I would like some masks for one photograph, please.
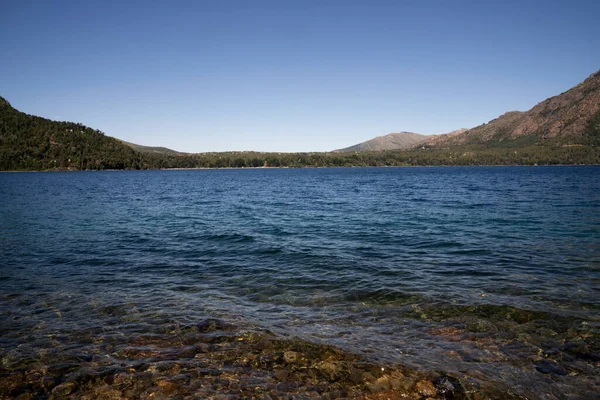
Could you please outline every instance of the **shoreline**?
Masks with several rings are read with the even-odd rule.
[[[217,167],[213,168],[209,167],[189,168],[160,168],[138,169],[93,169],[87,170],[69,169],[31,170],[0,170],[0,173],[29,173],[33,172],[37,173],[54,172],[112,172],[135,171],[182,171],[205,170],[245,170],[300,169],[340,169],[344,168],[348,169],[361,168],[371,169],[376,168],[453,168],[492,167],[595,167],[600,166],[600,164],[538,164],[534,165],[526,164],[487,164],[485,165],[405,165],[383,166],[311,166],[291,167],[287,166],[281,167]]]

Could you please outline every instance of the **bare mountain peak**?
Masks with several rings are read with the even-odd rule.
[[[461,128],[444,134],[432,135],[425,135],[412,132],[403,131],[390,133],[386,135],[379,136],[364,142],[345,148],[333,151],[345,152],[350,151],[370,151],[393,150],[398,150],[414,148],[422,143],[430,141],[436,137],[449,136],[456,136],[468,131],[468,128]]]
[[[399,138],[405,138],[412,137],[416,139],[420,139],[423,135],[417,133],[404,131],[400,131],[402,132],[394,132],[384,135],[375,137],[377,138],[375,139],[380,138],[392,139]]]
[[[343,149],[335,150],[340,152],[357,151],[379,151],[384,150],[407,149],[412,147],[417,144],[426,140],[427,136],[411,132],[406,132],[402,131],[381,136],[378,136],[372,139],[366,141]]]

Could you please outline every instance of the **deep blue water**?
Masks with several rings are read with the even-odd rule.
[[[547,391],[549,398],[575,393],[585,397],[599,389],[600,331],[600,167],[459,167],[451,168],[371,168],[211,170],[49,173],[1,173],[0,183],[0,349],[4,365],[34,359],[44,352],[84,354],[95,351],[93,341],[83,339],[90,330],[99,328],[108,337],[150,331],[166,335],[172,327],[212,317],[229,321],[244,329],[266,329],[284,337],[296,336],[312,341],[332,344],[381,362],[404,363],[424,369],[444,370],[481,379],[502,379],[522,393]]]

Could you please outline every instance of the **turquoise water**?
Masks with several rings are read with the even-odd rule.
[[[476,382],[503,382],[514,393],[535,398],[597,398],[600,381],[600,167],[458,167],[454,168],[371,168],[154,171],[0,174],[0,375],[6,377],[41,361],[47,365],[69,364],[71,369],[83,368],[100,354],[110,354],[116,364],[123,361],[114,354],[128,346],[128,339],[145,333],[166,339],[187,327],[214,317],[244,331],[270,331],[283,338],[298,337],[312,342],[330,344],[380,363],[408,365],[417,369],[439,371]]]

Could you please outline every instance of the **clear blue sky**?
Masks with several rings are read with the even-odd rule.
[[[1,0],[0,5],[0,94],[22,111],[52,119],[80,122],[118,138],[145,145],[161,145],[188,152],[239,150],[284,151],[324,151],[347,146],[390,132],[405,131],[432,134],[479,125],[509,110],[527,110],[541,100],[569,89],[600,68],[600,1],[376,1],[278,0],[150,1],[57,1]]]

